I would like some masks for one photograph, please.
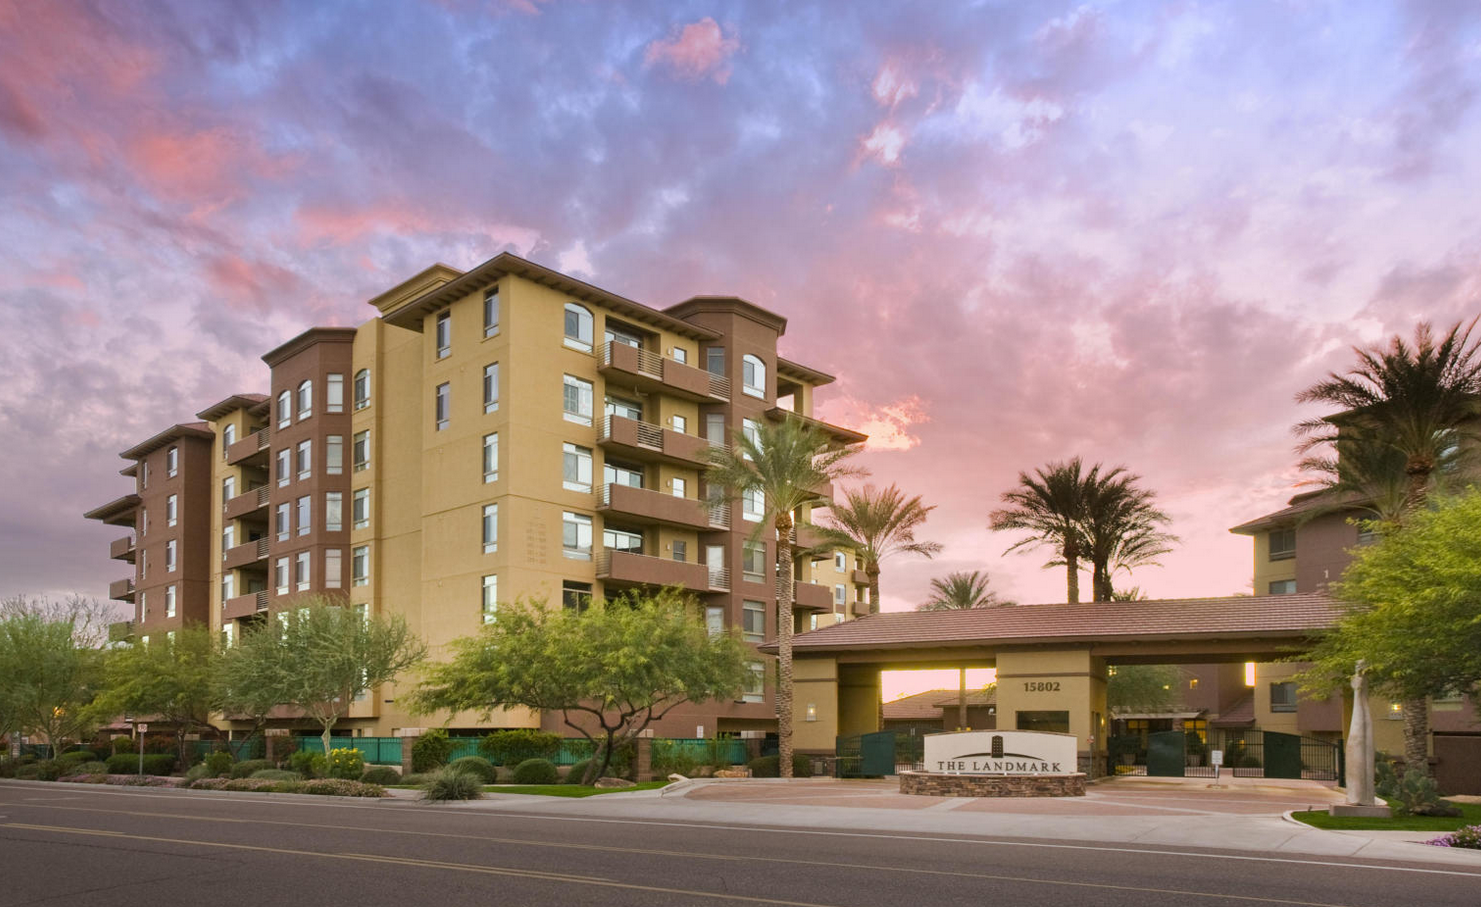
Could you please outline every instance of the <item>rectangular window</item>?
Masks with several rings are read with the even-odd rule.
[[[1270,693],[1271,711],[1277,713],[1287,713],[1297,711],[1297,684],[1292,681],[1270,683]]]
[[[498,504],[484,505],[482,513],[482,541],[484,553],[492,553],[498,550]]]
[[[836,570],[840,572],[846,572],[847,568],[847,561],[846,554],[841,551],[834,551],[834,565]]]
[[[487,624],[495,622],[496,618],[498,600],[497,591],[497,575],[487,575],[482,577],[482,594],[481,603],[482,623]]]
[[[285,389],[279,393],[277,398],[278,416],[278,428],[284,428],[290,427],[292,423],[293,392]]]
[[[221,435],[223,458],[226,458],[230,446],[236,442],[237,438],[237,428],[235,424],[228,424],[223,426]]]
[[[442,359],[450,355],[451,334],[450,311],[443,311],[437,315],[435,327],[436,359]]]
[[[342,492],[337,491],[325,492],[325,532],[337,532],[342,531]]]
[[[618,463],[609,460],[604,463],[604,484],[616,484],[636,488],[644,488],[644,474],[642,468]]]
[[[724,413],[706,413],[704,417],[705,429],[705,438],[712,446],[723,447],[727,446],[725,419]]]
[[[760,423],[756,420],[745,418],[742,422],[742,436],[754,446],[760,447]],[[742,454],[747,459],[751,459],[750,454]]]
[[[167,452],[167,477],[175,477],[178,472],[179,453],[177,447],[170,447]]]
[[[147,460],[139,460],[139,475],[140,489],[147,489],[148,485],[149,467]]]
[[[680,347],[675,347],[671,349],[671,355],[674,361],[683,364],[687,364],[687,350]]]
[[[603,530],[603,548],[609,551],[620,551],[641,554],[643,550],[643,537],[641,533],[615,528],[608,527]]]
[[[140,526],[139,533],[141,537],[147,535],[149,526],[148,512],[147,508],[141,508],[139,526]]]
[[[311,530],[311,496],[300,496],[296,502],[297,535],[302,536],[309,534]]]
[[[1295,557],[1296,551],[1296,529],[1285,529],[1283,530],[1275,530],[1269,533],[1269,560],[1287,559]]]
[[[483,441],[483,479],[485,483],[491,483],[497,481],[499,464],[498,433],[492,433],[484,436]]]
[[[573,581],[564,581],[562,585],[562,604],[564,609],[583,612],[590,608],[592,600],[592,584]]]
[[[672,557],[674,561],[682,563],[687,561],[687,541],[683,540],[675,540],[672,544]]]
[[[343,579],[342,572],[342,549],[326,549],[325,554],[325,560],[324,583],[325,587],[334,589],[341,588]]]
[[[276,468],[277,480],[279,487],[285,487],[292,481],[292,451],[285,448],[278,451],[276,455]]]
[[[339,373],[329,373],[326,378],[326,396],[325,405],[327,413],[342,413],[344,400],[344,375]]]
[[[592,489],[592,450],[570,443],[563,443],[563,489],[589,493]]]
[[[592,518],[588,515],[569,512],[563,512],[562,533],[563,555],[568,558],[590,561],[592,553]]]
[[[747,540],[743,543],[742,558],[742,569],[744,579],[754,582],[763,582],[765,578],[765,542]]]
[[[285,502],[276,505],[275,528],[278,541],[288,541],[291,533],[291,507],[289,503]]]
[[[223,574],[221,586],[221,594],[223,602],[235,597],[235,571],[228,571]]]
[[[670,427],[673,431],[687,434],[687,418],[682,415],[675,414],[670,416]]]
[[[364,586],[368,584],[369,576],[369,565],[370,551],[369,546],[357,546],[352,549],[352,586]]]
[[[485,414],[497,411],[499,406],[499,363],[492,363],[485,366],[483,374],[483,385],[484,407]]]
[[[223,528],[222,535],[222,542],[223,558],[225,557],[225,553],[235,546],[235,524],[228,524]]]
[[[355,374],[353,382],[354,410],[360,410],[366,408],[370,401],[370,373],[368,369],[361,369]]]
[[[764,518],[765,512],[764,495],[760,488],[747,490],[742,493],[743,511],[743,518],[748,521],[759,522]]]
[[[307,591],[310,584],[310,553],[306,551],[298,553],[295,557],[295,580],[297,591]]]
[[[326,460],[326,474],[331,475],[340,475],[343,471],[343,435],[328,435],[325,440]]]
[[[278,595],[283,595],[289,593],[289,562],[287,557],[279,557],[275,563],[275,584]]]
[[[312,474],[312,439],[299,442],[296,449],[296,461],[297,475],[299,480],[307,479]]]
[[[368,429],[357,433],[353,436],[352,447],[352,458],[354,471],[360,471],[368,468],[370,461],[370,433]]]
[[[234,476],[227,476],[222,481],[222,499],[223,505],[233,499],[236,495],[236,480]]]
[[[166,510],[167,526],[172,527],[176,526],[178,521],[178,495],[172,494],[167,497],[166,506]]]
[[[484,337],[490,337],[495,335],[499,332],[500,314],[500,306],[499,291],[497,287],[492,287],[485,291],[483,305]]]
[[[759,703],[764,701],[765,665],[760,661],[748,663],[749,675],[748,681],[743,691],[741,701],[749,703]]]
[[[835,584],[834,588],[833,603],[836,605],[844,605],[847,603],[846,594],[846,587],[842,584]]]
[[[177,565],[177,540],[170,540],[166,543],[165,550],[165,568],[167,572],[175,572]]]
[[[743,358],[743,392],[748,395],[761,398],[765,397],[765,385],[766,381],[765,366],[757,357],[746,354]]]
[[[1292,579],[1288,580],[1274,581],[1269,583],[1269,595],[1275,595],[1294,594],[1296,591],[1296,581]]]
[[[1034,710],[1032,711],[1015,711],[1016,730],[1056,733],[1069,733],[1069,712],[1057,710]]]
[[[671,495],[678,498],[683,498],[687,497],[687,482],[685,478],[681,477],[671,477],[670,484]]]
[[[450,413],[450,383],[442,383],[435,388],[435,418],[436,430],[440,431],[448,428]]]
[[[706,351],[706,370],[710,373],[717,376],[725,376],[725,352],[723,347],[709,347]]]
[[[593,412],[593,385],[589,382],[566,374],[563,379],[563,413],[565,420],[584,425],[591,425]]]
[[[138,594],[140,621],[144,623],[148,618],[147,595],[144,591]],[[145,640],[147,645],[147,636]]]
[[[743,606],[743,638],[746,642],[759,643],[764,642],[765,630],[765,604],[757,601],[744,601]]]
[[[359,529],[368,527],[370,522],[369,507],[369,499],[370,491],[367,487],[352,491],[352,528]]]
[[[148,574],[148,554],[147,550],[139,550],[140,577],[141,579],[146,578]]]
[[[606,416],[617,416],[638,421],[643,421],[643,411],[640,403],[608,395],[603,403]]]
[[[708,635],[712,637],[721,636],[724,632],[724,611],[723,607],[711,606],[706,608],[705,613],[706,627]]]
[[[310,417],[312,413],[312,381],[306,380],[300,384],[297,390],[298,410],[298,419],[301,421]]]
[[[222,629],[222,642],[224,648],[230,648],[234,646],[236,641],[236,626],[235,622],[228,621],[223,624]]]
[[[176,616],[176,585],[172,584],[166,587],[165,592],[165,600],[166,618],[172,618]]]

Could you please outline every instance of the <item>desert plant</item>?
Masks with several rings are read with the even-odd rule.
[[[1449,834],[1431,840],[1427,843],[1438,846],[1473,849],[1481,849],[1481,824],[1463,827]]]
[[[465,756],[451,762],[448,767],[453,770],[474,774],[485,784],[493,784],[497,779],[497,771],[492,763],[488,760],[478,756]]]
[[[246,760],[236,763],[231,767],[230,774],[232,778],[242,778],[251,777],[258,771],[277,768],[273,761],[265,759],[258,759],[254,760]]]
[[[297,772],[293,771],[274,769],[262,769],[253,773],[248,780],[291,781],[304,781],[304,776]]]
[[[208,766],[203,762],[189,768],[185,773],[184,777],[188,783],[208,778],[218,777],[215,773],[211,772]]]
[[[494,731],[483,738],[479,745],[480,752],[494,765],[512,766],[531,758],[554,759],[559,753],[563,740],[558,734],[531,729],[507,729]]]
[[[217,777],[230,774],[235,763],[235,759],[230,752],[222,751],[215,751],[208,754],[202,763],[207,769],[212,777]]]
[[[559,775],[553,763],[545,759],[536,758],[525,760],[514,769],[513,780],[515,784],[556,784],[559,780]]]
[[[36,764],[36,780],[47,781],[57,781],[65,774],[69,773],[70,766],[57,760],[44,760]]]
[[[403,775],[401,782],[404,785],[420,787],[425,785],[431,781],[435,776],[436,772],[430,772],[426,773],[411,773]]]
[[[385,797],[385,791],[381,786],[343,779],[315,779],[302,782],[300,789],[294,792],[307,794],[374,798]]]
[[[780,757],[776,755],[757,757],[749,761],[748,766],[753,777],[762,778],[773,778],[780,777]],[[805,778],[811,776],[811,762],[806,756],[799,754],[793,754],[793,777]]]
[[[424,785],[422,799],[432,801],[447,801],[480,799],[482,795],[482,783],[476,774],[456,770],[451,767],[446,767],[432,776],[429,782]]]
[[[588,768],[590,764],[590,759],[584,759],[570,766],[564,780],[565,783],[572,784],[581,784]]]
[[[446,764],[451,753],[452,743],[445,730],[435,728],[426,731],[416,739],[413,745],[412,755],[413,771],[421,773],[431,772]]]
[[[372,766],[366,769],[359,780],[363,783],[380,785],[384,786],[404,783],[402,776],[397,770],[388,766]]]
[[[358,749],[350,748],[337,748],[330,751],[326,761],[325,775],[330,778],[346,780],[358,780],[365,770],[365,761],[363,755]]]
[[[691,775],[700,763],[698,759],[689,753],[688,750],[673,741],[658,739],[654,739],[652,746],[651,765],[654,772],[665,777],[672,773]]]
[[[38,763],[22,763],[17,765],[13,777],[19,780],[38,780],[39,770]]]
[[[288,760],[288,764],[291,769],[306,778],[322,777],[325,773],[326,767],[325,757],[320,753],[316,753],[305,750],[300,750],[293,753]]]

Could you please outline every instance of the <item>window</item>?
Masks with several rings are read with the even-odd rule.
[[[685,478],[681,477],[671,477],[670,482],[670,489],[672,496],[679,498],[687,498],[687,482]]]
[[[304,551],[298,553],[295,557],[295,580],[297,591],[307,591],[310,584],[310,552]]]
[[[228,448],[237,441],[237,429],[235,424],[226,424],[222,430],[222,443],[223,457],[226,457]]]
[[[305,380],[297,387],[297,398],[298,420],[304,420],[312,415],[312,380]]]
[[[325,560],[324,583],[325,587],[334,589],[341,588],[343,579],[342,572],[342,549],[327,549],[324,553]]]
[[[714,637],[721,636],[724,632],[724,611],[723,607],[711,606],[706,608],[705,613],[705,619],[707,632],[709,636]]]
[[[352,459],[354,471],[360,471],[368,468],[370,461],[370,433],[368,429],[354,434],[352,441]]]
[[[167,497],[166,504],[166,512],[167,526],[172,527],[176,526],[178,521],[178,496],[175,494],[171,494]]]
[[[140,514],[139,527],[140,525],[139,533],[141,537],[147,534],[149,526],[148,512],[147,508],[141,508]]]
[[[562,585],[562,604],[564,609],[583,612],[589,609],[592,601],[592,584],[573,581],[564,581]]]
[[[591,383],[569,375],[564,375],[563,412],[565,420],[584,425],[591,425],[593,409],[593,387]]]
[[[287,594],[289,591],[289,560],[285,557],[279,557],[275,563],[275,586],[279,595]]]
[[[1296,582],[1293,578],[1288,580],[1275,581],[1269,582],[1269,595],[1275,595],[1294,594],[1296,591]]]
[[[758,541],[748,541],[743,542],[742,559],[742,568],[744,579],[754,582],[763,582],[765,577],[765,543]]]
[[[145,490],[148,486],[149,464],[146,460],[139,460],[139,470],[140,488]]]
[[[583,560],[590,560],[592,551],[592,518],[588,515],[569,512],[563,512],[562,535],[563,555],[568,558]]]
[[[675,347],[671,349],[671,355],[674,361],[683,364],[687,364],[687,350],[680,347]]]
[[[233,475],[223,478],[222,485],[222,501],[224,505],[236,496],[236,479]]]
[[[286,428],[290,426],[292,421],[292,392],[285,389],[277,396],[278,420],[278,428]]]
[[[592,489],[592,450],[570,443],[563,443],[563,489],[589,493]]]
[[[367,487],[352,491],[352,528],[359,529],[369,527],[369,501],[370,491]]]
[[[643,349],[643,339],[641,334],[630,328],[617,324],[608,318],[604,333],[606,342],[623,344],[636,349]]]
[[[450,412],[450,383],[442,383],[435,388],[435,418],[436,430],[441,431],[448,428]]]
[[[642,421],[643,415],[642,407],[640,403],[613,396],[607,396],[604,402],[604,408],[606,416],[618,416],[638,421]]]
[[[484,408],[485,414],[497,411],[499,404],[499,363],[492,363],[485,366],[483,373],[483,386]]]
[[[482,512],[482,540],[484,553],[492,553],[497,551],[498,535],[498,504],[484,505]]]
[[[484,337],[490,337],[495,335],[499,332],[500,312],[499,287],[492,287],[485,291],[483,305]]]
[[[747,354],[743,356],[743,392],[750,396],[761,398],[766,397],[766,367],[762,360],[755,356]]]
[[[337,491],[325,492],[325,532],[337,532],[342,531],[342,492]]]
[[[687,419],[684,415],[675,414],[670,416],[670,428],[674,431],[687,434]]]
[[[493,433],[483,436],[483,475],[485,484],[497,481],[498,477],[499,456],[498,451],[498,433]]]
[[[727,441],[726,432],[725,417],[723,413],[707,413],[704,418],[705,426],[705,438],[712,446],[725,447]]]
[[[603,530],[603,548],[609,551],[619,551],[639,554],[643,554],[643,537],[641,533],[615,528],[608,527]]]
[[[289,503],[285,502],[276,505],[275,524],[275,529],[278,541],[288,541],[291,533],[291,508]]]
[[[564,308],[564,345],[570,348],[586,351],[592,351],[593,335],[593,318],[589,310],[575,302],[567,302]]]
[[[166,632],[166,645],[172,647],[174,643],[176,635],[175,631],[171,630]]]
[[[706,351],[706,370],[710,373],[717,376],[725,376],[725,352],[723,347],[709,347]]]
[[[138,596],[139,604],[140,622],[148,620],[147,595],[145,592],[140,592]],[[147,645],[147,637],[145,637],[145,642]]]
[[[1296,553],[1296,529],[1285,529],[1269,532],[1269,560],[1288,559],[1294,557]]]
[[[361,369],[355,373],[353,381],[354,410],[366,409],[370,401],[370,373],[368,369]]]
[[[836,607],[847,604],[846,593],[846,587],[842,584],[835,584],[834,589],[833,602]]]
[[[744,601],[743,606],[743,638],[746,642],[759,643],[764,642],[765,628],[765,606],[762,602],[754,601]]]
[[[223,624],[222,631],[222,637],[223,647],[230,648],[235,645],[236,639],[236,623],[229,621]]]
[[[482,579],[482,592],[481,603],[482,623],[487,624],[493,623],[496,619],[497,605],[497,575],[484,575]]]
[[[167,572],[175,572],[177,565],[177,540],[170,540],[166,542],[165,551],[165,568]]]
[[[344,375],[339,373],[331,373],[326,376],[326,384],[325,405],[327,413],[342,413],[344,400]]]
[[[228,571],[223,574],[221,586],[221,595],[223,602],[235,597],[235,571]]]
[[[614,484],[623,485],[635,488],[643,488],[644,473],[642,468],[609,461],[604,463],[604,484]]]
[[[301,536],[309,534],[311,530],[311,496],[301,496],[297,498],[296,507],[297,534]]]
[[[842,551],[834,551],[834,565],[836,570],[840,572],[846,572],[847,568],[847,559],[846,554]]]
[[[178,467],[179,453],[177,447],[170,447],[167,451],[166,463],[167,465],[167,477],[175,477],[178,472]]]
[[[683,540],[676,540],[672,542],[672,559],[679,563],[687,562],[687,541]]]
[[[343,435],[327,435],[326,440],[326,473],[330,475],[340,475],[343,471]]]
[[[171,618],[175,617],[177,612],[176,585],[172,584],[166,587],[165,592],[165,600],[166,618]]]
[[[760,488],[744,490],[742,494],[743,510],[743,518],[748,521],[759,522],[764,518],[765,511],[764,496]]]
[[[225,526],[222,531],[222,544],[223,558],[225,557],[225,553],[235,546],[235,524],[233,523]]]
[[[142,579],[148,576],[148,554],[147,550],[140,550],[138,556],[139,556],[140,570],[140,578]]]
[[[761,662],[749,662],[748,666],[749,672],[748,681],[743,690],[741,702],[759,703],[764,701],[764,693],[765,665]]]
[[[368,584],[369,574],[369,563],[370,553],[369,546],[357,546],[352,549],[351,567],[352,571],[352,586],[364,586]]]
[[[296,449],[296,464],[298,479],[303,480],[308,478],[312,471],[312,440],[308,439],[299,442]]]
[[[1297,702],[1296,683],[1292,681],[1270,683],[1270,693],[1271,711],[1277,713],[1287,713],[1297,711]]]
[[[285,448],[278,451],[276,455],[276,465],[277,481],[280,488],[286,486],[290,483],[292,476],[292,466],[291,462],[292,454],[289,448]]]
[[[436,359],[443,359],[450,355],[451,334],[450,311],[445,310],[436,317],[435,331]]]
[[[759,421],[747,418],[742,420],[742,436],[754,446],[759,448],[761,441],[761,433]],[[751,459],[750,454],[742,454],[747,459]]]

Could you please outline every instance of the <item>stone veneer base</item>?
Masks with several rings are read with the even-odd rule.
[[[900,772],[900,792],[905,794],[954,797],[1057,797],[1085,795],[1086,774],[1081,773],[1062,775],[1006,775],[946,774],[915,772]]]

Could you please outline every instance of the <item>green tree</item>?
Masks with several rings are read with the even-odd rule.
[[[753,438],[738,432],[730,449],[712,448],[706,477],[715,501],[760,492],[766,511],[752,538],[765,538],[774,529],[776,539],[778,682],[776,696],[778,720],[781,777],[792,777],[792,744],[793,682],[792,674],[794,531],[798,523],[797,512],[816,499],[818,488],[862,472],[845,462],[858,448],[831,445],[825,435],[801,421],[788,418],[775,423],[763,423]]]
[[[899,553],[914,553],[930,558],[942,550],[940,543],[916,541],[915,532],[924,522],[935,505],[924,505],[921,496],[907,498],[894,483],[882,490],[866,483],[861,489],[845,491],[843,503],[835,502],[829,509],[829,516],[844,542],[860,556],[868,579],[870,614],[878,614],[880,606],[880,562],[886,557]]]
[[[1297,395],[1297,402],[1326,404],[1337,409],[1337,414],[1305,420],[1296,427],[1304,454],[1330,452],[1339,461],[1344,453],[1359,453],[1372,468],[1367,479],[1393,481],[1390,473],[1377,471],[1386,461],[1390,470],[1402,459],[1405,486],[1401,504],[1393,518],[1400,528],[1424,508],[1439,475],[1467,470],[1481,442],[1481,346],[1469,339],[1476,322],[1474,318],[1469,325],[1458,323],[1437,340],[1429,323],[1418,324],[1412,345],[1396,334],[1384,347],[1356,348],[1357,366],[1342,374],[1333,373]],[[1428,774],[1428,704],[1421,698],[1409,698],[1403,704],[1406,767]]]
[[[1178,667],[1171,665],[1144,665],[1129,664],[1114,666],[1107,683],[1107,708],[1113,714],[1125,714],[1164,713],[1176,710],[1182,706],[1182,672]]]
[[[426,657],[426,646],[410,631],[401,615],[381,618],[359,613],[325,596],[303,596],[290,601],[254,631],[244,633],[226,661],[227,669],[235,673],[230,686],[240,691],[244,685],[257,688],[259,696],[300,710],[321,726],[325,754],[331,750],[331,733],[335,724],[347,713],[355,700],[420,663]]]
[[[1057,557],[1045,566],[1066,566],[1066,602],[1078,604],[1080,560],[1087,550],[1081,525],[1086,511],[1086,487],[1101,479],[1099,464],[1085,474],[1081,458],[1075,457],[1066,462],[1054,462],[1035,470],[1034,476],[1020,471],[1016,487],[1002,494],[1001,499],[1007,506],[990,513],[990,528],[996,531],[1019,531],[1029,534],[1006,549],[1048,547]]]
[[[1093,602],[1113,601],[1113,575],[1120,571],[1130,572],[1134,567],[1155,564],[1160,556],[1169,552],[1177,537],[1160,529],[1171,518],[1155,505],[1155,492],[1139,487],[1141,477],[1117,467],[1101,475],[1097,464],[1087,475],[1083,492],[1084,510],[1080,520],[1086,555],[1091,562]]]
[[[56,757],[65,741],[79,739],[91,731],[95,723],[93,703],[101,683],[101,650],[78,642],[79,625],[75,620],[53,619],[43,613],[19,612],[0,618],[0,664],[6,672],[0,686],[0,713],[10,716],[6,720],[13,730],[44,735]]]
[[[216,682],[221,656],[221,647],[217,635],[206,627],[194,626],[175,631],[172,637],[158,636],[148,644],[134,642],[108,651],[104,661],[104,690],[96,701],[100,713],[115,714],[126,713],[158,720],[173,726],[177,737],[178,754],[182,764],[189,764],[186,752],[186,734],[213,727],[210,716],[220,708]]]
[[[750,650],[733,631],[711,637],[694,604],[670,588],[653,594],[630,593],[583,612],[547,608],[544,601],[520,602],[500,607],[497,618],[477,635],[453,641],[451,661],[430,665],[411,701],[416,712],[478,710],[487,716],[494,708],[514,706],[562,714],[564,723],[598,746],[592,726],[600,729],[602,759],[592,759],[582,783],[591,784],[606,771],[615,748],[635,738],[649,725],[683,703],[735,697],[749,678]]]
[[[997,593],[989,588],[990,578],[986,571],[975,570],[970,572],[961,571],[948,573],[944,578],[931,579],[931,599],[916,608],[920,611],[960,610],[1006,606],[1012,606],[1016,602],[1000,599]]]

